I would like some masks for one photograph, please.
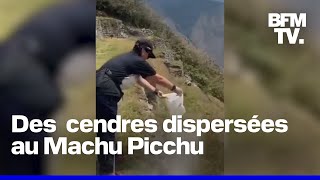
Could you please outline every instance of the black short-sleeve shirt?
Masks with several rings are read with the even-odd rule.
[[[99,88],[99,94],[102,90],[103,94],[110,95],[115,95],[119,94],[115,92],[112,85],[110,85],[110,83],[114,83],[114,84],[117,88],[118,91],[120,91],[120,95],[121,97],[123,93],[121,91],[120,86],[125,78],[130,76],[131,75],[139,75],[145,78],[149,76],[152,76],[156,74],[156,72],[153,67],[142,58],[135,53],[133,52],[129,52],[111,59],[102,66],[97,72],[97,91]],[[109,83],[105,83],[106,79],[107,78],[109,77],[114,81]],[[107,77],[105,78],[101,78],[101,76],[109,76]]]

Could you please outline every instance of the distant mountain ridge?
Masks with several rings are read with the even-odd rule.
[[[164,17],[168,25],[172,28],[178,31],[191,40],[197,47],[202,49],[208,53],[215,61],[223,69],[224,60],[223,62],[224,50],[223,51],[224,43],[224,5],[223,1],[219,0],[196,0],[198,1],[190,0],[146,0],[147,4],[153,9],[160,15]]]

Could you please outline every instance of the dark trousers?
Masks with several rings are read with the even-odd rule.
[[[118,105],[117,105],[120,99],[119,97],[104,95],[98,95],[97,93],[96,100],[96,118],[99,119],[104,119],[106,120],[115,119],[117,114]],[[97,158],[97,174],[109,174],[113,173],[115,157],[114,155],[107,154],[103,154],[103,150],[101,146],[100,153]],[[105,132],[107,133],[102,133],[101,128],[103,127],[99,126],[99,132],[97,133],[97,137],[100,137],[101,142],[102,141],[115,141],[115,133]]]

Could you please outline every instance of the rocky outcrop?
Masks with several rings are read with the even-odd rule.
[[[96,36],[99,38],[109,37],[126,38],[128,37],[127,32],[126,26],[123,24],[121,20],[119,20],[107,17],[97,17],[96,20]]]
[[[96,17],[96,36],[99,38],[115,37],[116,38],[128,38],[129,36],[142,37],[152,37],[153,35],[153,31],[149,29],[143,28],[141,29],[133,27],[126,25],[120,20],[108,17]]]
[[[175,59],[175,55],[173,50],[167,47],[166,42],[162,39],[158,37],[154,37],[156,38],[153,38],[153,42],[156,48],[160,51],[158,55],[158,57],[165,59],[165,61],[164,63],[168,69],[170,73],[174,75],[174,76],[178,76],[183,77],[184,75],[183,63],[181,60],[177,59]]]
[[[143,37],[152,37],[153,35],[153,31],[149,29],[143,28],[142,29],[136,28],[129,26],[127,26],[127,32],[130,36]]]

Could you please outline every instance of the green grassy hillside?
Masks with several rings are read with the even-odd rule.
[[[215,63],[214,59],[209,58],[204,52],[196,48],[186,40],[170,29],[159,16],[155,14],[152,10],[145,6],[144,1],[138,0],[119,0],[115,1],[111,0],[97,0],[97,14],[100,16],[104,16],[111,17],[122,20],[124,24],[140,28],[147,28],[152,30],[155,36],[159,37],[165,41],[166,45],[174,51],[173,55],[175,60],[183,62],[185,70],[203,91],[223,101],[224,101],[223,86],[224,79],[223,74],[219,68]]]
[[[112,18],[121,20],[125,26],[132,26],[136,28],[147,28],[152,30],[153,34],[150,38],[156,41],[161,39],[165,46],[173,52],[173,59],[170,63],[182,65],[185,73],[191,76],[192,80],[197,86],[192,85],[187,87],[185,84],[185,77],[172,75],[164,63],[167,59],[160,58],[148,61],[159,73],[183,88],[184,92],[184,104],[187,111],[183,118],[203,118],[212,119],[224,117],[223,90],[223,76],[218,67],[201,51],[197,49],[166,26],[158,16],[144,6],[141,0],[121,0],[117,1],[107,0],[97,0],[97,12],[98,16],[105,16],[107,21],[112,21]],[[201,156],[171,155],[162,155],[156,156],[144,155],[142,151],[132,156],[124,155],[118,159],[118,163],[117,170],[125,174],[222,174],[224,167],[224,151],[222,137],[216,134],[207,134],[201,137],[205,144],[205,155]],[[124,99],[120,103],[120,114],[125,118],[153,118],[161,121],[169,117],[164,100],[159,100],[155,107],[150,111],[143,88],[137,86],[125,91]],[[120,39],[116,38],[104,38],[97,40],[97,49],[96,68],[99,68],[103,63],[116,55],[125,52],[130,51],[133,46],[134,42],[137,38],[128,36],[129,38]],[[117,137],[125,142],[128,136],[148,136],[152,140],[158,140],[162,141],[173,140],[179,135],[172,135],[164,133],[161,130],[150,137],[150,134],[135,134],[130,132],[122,134],[118,134]],[[186,140],[200,140],[192,134],[178,134]],[[165,49],[156,48],[156,52],[158,56],[166,52]]]
[[[146,156],[141,152],[133,156],[123,155],[118,162],[117,170],[126,174],[219,174],[223,173],[223,143],[220,142],[218,136],[213,134],[209,134],[201,138],[205,141],[205,155],[196,157],[188,156]],[[223,104],[219,100],[202,92],[202,90],[195,86],[185,86],[182,78],[172,76],[164,64],[164,59],[159,58],[154,60],[148,60],[151,65],[156,69],[158,73],[163,75],[183,88],[185,97],[184,102],[187,112],[184,117],[187,118],[206,118],[211,119],[224,117]],[[119,114],[124,118],[132,119],[137,118],[141,119],[154,118],[160,121],[169,117],[164,101],[160,100],[155,109],[151,111],[148,108],[143,89],[137,86],[130,89],[126,90],[123,99],[120,103],[120,110]],[[101,40],[97,40],[97,47],[96,51],[97,55],[96,64],[97,69],[105,62],[118,54],[130,51],[136,39],[134,38],[123,39],[113,38],[108,38]],[[160,130],[150,139],[167,140],[174,139],[174,137],[164,134]],[[124,141],[130,136],[150,136],[150,134],[136,134],[128,132],[120,134],[116,137]],[[192,135],[181,134],[181,136],[187,139],[193,139],[196,138]],[[194,162],[194,166],[188,166]]]

